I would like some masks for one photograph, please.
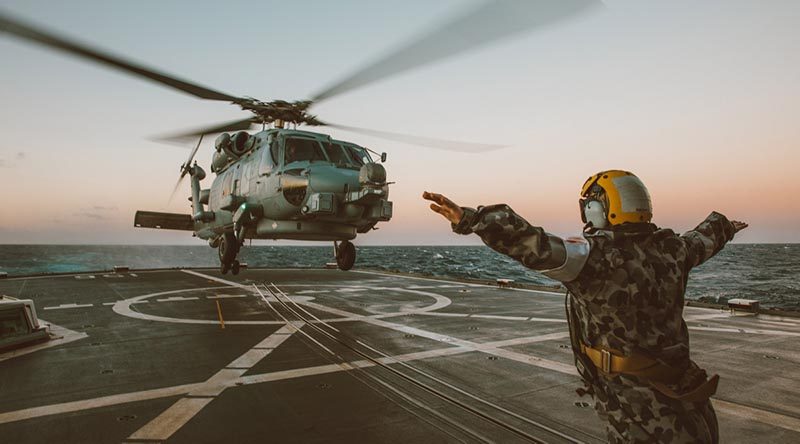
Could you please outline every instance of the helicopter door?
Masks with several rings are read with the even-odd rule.
[[[233,179],[233,185],[230,193],[234,196],[241,196],[241,181],[242,171],[241,164],[236,165],[236,169],[231,173]]]
[[[261,148],[260,162],[259,166],[258,175],[259,177],[268,175],[272,172],[275,167],[277,155],[278,147],[277,141],[273,140],[272,145],[266,145]]]
[[[241,186],[241,196],[247,196],[250,191],[250,184],[251,172],[253,164],[252,160],[247,163],[242,169]]]

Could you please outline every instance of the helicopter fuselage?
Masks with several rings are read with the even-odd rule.
[[[287,239],[329,241],[349,240],[372,229],[379,221],[388,221],[392,215],[392,204],[388,199],[388,184],[383,166],[373,162],[365,149],[352,143],[332,139],[327,135],[313,132],[283,129],[270,129],[250,135],[242,131],[231,137],[225,133],[217,139],[212,169],[216,176],[210,189],[199,190],[199,183],[205,175],[192,173],[194,230],[197,236],[209,240],[213,247],[224,232],[234,230],[238,239]]]

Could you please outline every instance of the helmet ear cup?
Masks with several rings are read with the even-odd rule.
[[[607,212],[604,204],[600,201],[591,199],[593,200],[586,200],[583,207],[583,218],[584,222],[591,225],[591,227],[598,228],[607,228],[609,224],[607,217]]]

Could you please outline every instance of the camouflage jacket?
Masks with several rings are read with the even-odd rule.
[[[576,299],[582,341],[593,347],[617,351],[625,355],[644,354],[674,367],[685,368],[689,363],[689,339],[687,327],[682,316],[685,291],[690,270],[712,257],[734,236],[734,227],[724,215],[714,212],[695,229],[679,236],[670,229],[660,229],[651,224],[637,224],[613,230],[599,230],[583,233],[590,249],[585,263],[575,279],[563,283]],[[542,228],[531,225],[507,206],[501,204],[474,209],[464,208],[465,213],[460,223],[453,225],[453,231],[462,234],[477,233],[486,245],[521,262],[525,267],[540,270],[553,267],[550,237]]]

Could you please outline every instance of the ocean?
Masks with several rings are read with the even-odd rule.
[[[692,272],[686,298],[720,303],[731,298],[745,298],[759,300],[764,307],[800,310],[800,244],[730,244],[715,257]],[[0,245],[0,270],[10,276],[49,273],[63,273],[107,270],[118,264],[135,268],[218,267],[216,250],[205,246],[25,245]],[[558,283],[484,246],[359,246],[356,268],[413,273],[443,277],[488,280],[507,278],[522,283],[552,286]],[[240,256],[242,261],[254,267],[320,267],[332,260],[332,247],[306,246],[258,246],[244,247]]]

